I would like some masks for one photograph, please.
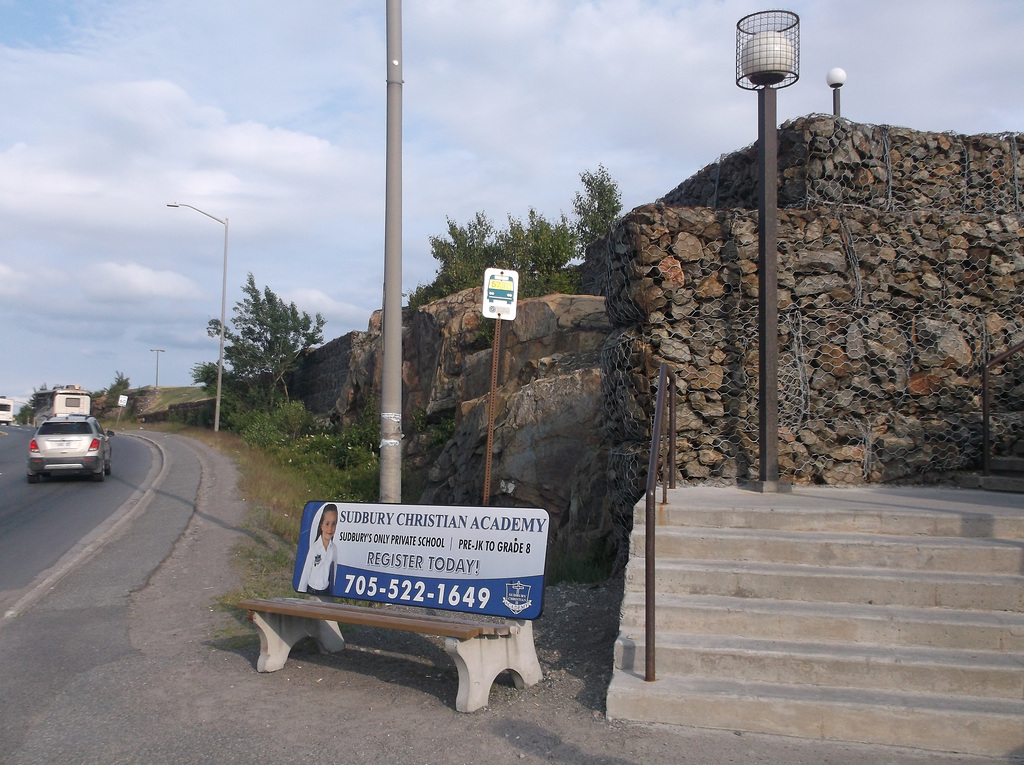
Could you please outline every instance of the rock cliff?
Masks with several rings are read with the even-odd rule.
[[[491,474],[491,505],[541,506],[552,514],[553,545],[576,550],[600,549],[610,543],[611,519],[607,502],[607,454],[601,427],[601,349],[611,328],[602,297],[556,294],[519,301],[516,320],[502,323]],[[478,505],[482,503],[495,320],[482,317],[480,288],[467,290],[405,313],[403,340],[403,412],[405,493],[407,502]],[[352,333],[310,354],[292,388],[323,414],[327,398],[316,392],[334,390],[332,417],[341,422],[354,420],[380,386],[380,313],[375,313],[365,333]]]

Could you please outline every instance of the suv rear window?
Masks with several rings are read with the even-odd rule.
[[[51,423],[44,423],[39,427],[38,435],[89,435],[93,433],[89,423],[85,422],[55,422]]]

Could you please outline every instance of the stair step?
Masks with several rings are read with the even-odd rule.
[[[1024,493],[1024,477],[1007,475],[990,475],[988,476],[978,476],[978,483],[979,488],[989,491],[1012,493]]]
[[[854,489],[803,487],[791,494],[760,494],[727,487],[689,487],[668,491],[668,503],[655,506],[658,525],[717,528],[745,528],[786,531],[854,532],[908,536],[923,535],[970,538],[981,537],[1024,540],[1024,508],[1019,497],[971,489],[931,489],[870,488]],[[642,501],[635,507],[634,524],[639,531],[645,523],[645,509]]]
[[[1012,575],[1024,572],[1024,541],[948,537],[880,535],[854,532],[841,533],[729,528],[658,527],[656,534],[657,557],[714,560],[767,561],[782,563],[858,567],[902,568],[923,571],[987,572]],[[633,535],[633,556],[645,555],[645,535],[639,532]]]
[[[814,642],[669,632],[656,635],[656,665],[659,673],[729,679],[750,682],[781,683],[803,685],[827,685],[854,688],[1014,699],[1024,700],[1024,655],[986,651],[886,646],[871,644],[829,644]],[[645,665],[645,633],[623,630],[615,644],[615,667],[622,670],[642,672]]]
[[[1012,493],[937,487],[861,487],[846,489],[800,486],[790,493],[764,494],[727,487],[690,487],[669,491],[668,503],[656,505],[657,541],[656,599],[657,683],[643,683],[645,629],[645,507],[637,504],[607,708],[610,718],[851,741],[998,757],[1024,753],[1024,499]]]
[[[658,681],[647,683],[636,673],[615,671],[606,701],[608,718],[732,730],[909,747],[931,751],[956,752],[995,757],[1021,752],[1024,745],[1024,700],[983,699],[933,694],[921,694],[814,686],[782,685],[660,675]]]
[[[985,576],[976,574],[899,571],[879,569],[831,567],[735,561],[692,561],[659,560],[655,569],[658,592],[675,592],[697,595],[720,595],[748,598],[898,605],[992,611],[1024,611],[1024,576]],[[644,581],[644,559],[632,556],[626,568],[626,589],[640,589]]]
[[[656,596],[657,629],[716,635],[736,635],[761,638],[862,643],[1024,652],[1024,614],[1004,611],[982,611],[761,599],[663,593]],[[623,598],[621,624],[622,631],[643,632],[645,621],[645,598],[643,592],[626,591]]]
[[[989,462],[990,469],[998,472],[1012,474],[1024,475],[1024,458],[1016,457],[1005,457],[991,456]]]

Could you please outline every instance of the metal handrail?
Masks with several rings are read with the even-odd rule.
[[[982,426],[983,476],[990,476],[990,405],[989,376],[991,368],[1001,363],[1011,356],[1024,349],[1024,342],[1021,342],[994,357],[984,364],[982,368]]]
[[[666,363],[662,363],[660,367],[646,487],[645,546],[645,681],[655,681],[655,673],[655,539],[657,482],[667,461],[667,480],[663,479],[662,503],[667,503],[667,488],[675,488],[676,442],[674,428],[676,417],[675,394],[675,376]],[[667,392],[672,392],[668,397],[668,412],[670,427],[663,428],[665,416],[665,398]],[[663,460],[663,430],[667,439],[667,460]]]

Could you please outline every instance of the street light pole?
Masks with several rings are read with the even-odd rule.
[[[157,391],[159,387],[159,360],[161,352],[162,353],[166,351],[163,349],[150,349],[150,351],[156,353],[156,368],[155,385],[154,387]]]
[[[226,290],[229,223],[228,218],[220,219],[194,206],[182,203],[171,203],[166,206],[175,208],[184,207],[192,209],[224,225],[224,242],[222,288],[218,367],[215,405],[214,432],[219,431],[220,415],[222,395],[223,361],[224,351],[226,316]]]
[[[386,0],[387,93],[386,104],[386,196],[385,205],[383,335],[381,394],[379,495],[381,503],[401,503],[402,379],[402,183],[402,87],[401,0]]]
[[[759,480],[751,487],[763,492],[779,492],[778,337],[778,258],[777,235],[778,212],[777,197],[778,180],[777,161],[777,107],[776,90],[792,84],[799,77],[799,17],[790,11],[763,11],[746,16],[737,23],[736,58],[736,83],[740,88],[758,90],[759,246],[758,250],[759,316],[758,325],[759,359],[758,409],[759,423]]]

